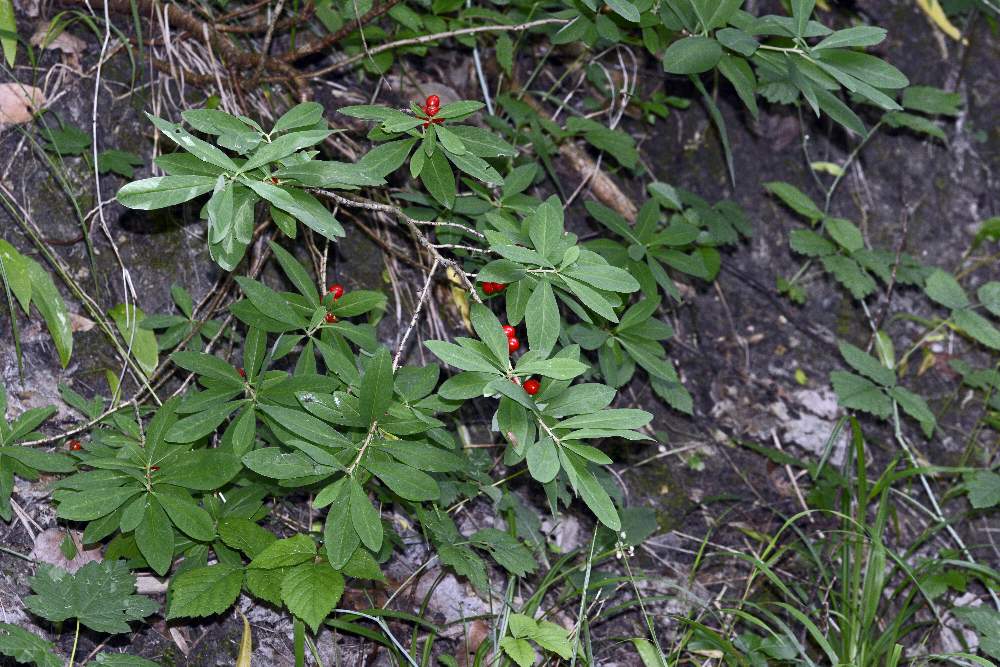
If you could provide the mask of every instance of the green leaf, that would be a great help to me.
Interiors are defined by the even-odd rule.
[[[254,181],[243,178],[241,181],[274,206],[294,217],[300,222],[327,239],[334,240],[345,235],[343,228],[328,209],[312,195],[298,188],[287,188],[276,186],[268,182]]]
[[[839,341],[838,346],[842,356],[852,368],[883,386],[890,387],[896,385],[896,375],[893,370],[885,367],[878,360],[859,348],[844,341]]]
[[[589,369],[588,365],[574,359],[558,357],[550,359],[541,359],[518,364],[516,372],[520,375],[540,375],[558,380],[570,380],[584,373]]]
[[[512,157],[516,155],[517,151],[513,146],[502,139],[494,132],[481,128],[469,125],[456,125],[450,127],[451,133],[460,138],[468,152],[481,158]],[[501,38],[507,35],[502,34]]]
[[[674,74],[695,74],[708,71],[717,65],[723,54],[722,48],[716,40],[701,36],[689,36],[673,42],[667,49],[663,56],[663,68],[666,72]]]
[[[974,627],[980,638],[979,649],[996,660],[1000,660],[1000,620],[1000,612],[986,605],[975,607],[958,607],[951,609],[954,616],[963,622]]]
[[[941,89],[929,86],[909,86],[903,91],[902,102],[903,107],[909,110],[930,114],[938,114],[952,116],[959,116],[962,101],[960,92],[948,92]]]
[[[272,318],[296,327],[304,327],[304,321],[292,308],[282,296],[261,283],[245,276],[235,276],[235,279],[252,304],[261,312]]]
[[[652,420],[653,415],[646,411],[635,409],[609,409],[593,414],[580,414],[558,423],[556,427],[562,429],[596,428],[603,429],[634,429],[643,427]]]
[[[366,171],[383,177],[397,170],[404,162],[418,139],[413,138],[388,142],[380,145],[365,154],[357,164]]]
[[[574,471],[576,478],[576,488],[584,502],[591,510],[601,523],[616,532],[620,531],[621,525],[619,516],[610,497],[590,470],[586,468],[585,464],[574,464]]]
[[[373,423],[381,418],[392,402],[393,392],[393,372],[391,356],[387,348],[381,346],[374,356],[369,360],[359,388],[359,407],[361,419],[369,423]]]
[[[230,172],[238,171],[237,165],[221,150],[202,140],[195,137],[178,125],[164,120],[146,112],[147,118],[167,137],[201,160]]]
[[[448,158],[440,151],[435,151],[427,160],[420,174],[420,179],[433,197],[447,209],[453,208],[457,191],[454,174],[450,168]]]
[[[218,534],[224,544],[232,548],[237,549],[252,559],[276,540],[275,536],[269,531],[248,519],[237,517],[228,517],[219,521]]]
[[[725,47],[745,57],[749,58],[756,52],[760,45],[756,39],[742,30],[735,28],[724,28],[715,33],[716,39]]]
[[[150,598],[134,594],[136,579],[122,560],[110,561],[88,562],[75,573],[69,573],[60,568],[45,564],[40,565],[38,571],[29,581],[34,594],[24,598],[25,606],[33,613],[55,623],[75,618],[83,625],[98,632],[117,634],[130,632],[129,622],[143,619],[156,611],[158,605]]]
[[[0,261],[3,271],[2,275],[10,289],[20,304],[23,310],[27,313],[30,305],[32,290],[32,281],[28,266],[28,260],[22,255],[10,244],[0,238]]]
[[[240,173],[245,173],[268,164],[281,160],[304,148],[317,144],[327,138],[332,132],[328,130],[307,130],[287,134],[279,137],[268,143],[264,143],[254,152],[240,169]]]
[[[322,105],[316,102],[304,102],[296,105],[283,114],[276,122],[272,130],[272,133],[282,132],[303,127],[310,127],[314,126],[322,120],[324,109]]]
[[[834,240],[842,247],[850,252],[861,250],[864,246],[863,238],[860,230],[851,221],[841,218],[827,218],[825,222],[827,231]]]
[[[360,544],[360,539],[353,525],[350,503],[351,491],[344,477],[327,487],[330,491],[329,495],[333,498],[326,519],[324,529],[324,545],[330,564],[336,569],[341,569],[349,560]]]
[[[440,490],[435,480],[425,473],[403,464],[384,461],[367,460],[363,463],[364,467],[374,474],[390,489],[404,499],[414,501],[437,501],[440,497]]]
[[[14,9],[12,0],[0,0],[0,48],[2,48],[3,54],[8,67],[13,71],[18,46],[17,31]]]
[[[316,544],[308,534],[299,533],[291,537],[275,541],[269,545],[255,557],[247,567],[251,569],[274,569],[282,567],[291,567],[312,560],[316,554]]]
[[[177,618],[203,617],[224,612],[234,603],[239,596],[243,580],[243,568],[222,564],[217,564],[187,570],[173,577],[170,583],[169,607],[166,619],[171,620]]]
[[[541,281],[532,293],[525,310],[525,319],[529,348],[543,357],[548,357],[558,340],[561,327],[559,309],[550,283],[546,281]]]
[[[974,509],[988,509],[1000,505],[1000,474],[987,470],[978,470],[965,475],[965,479],[969,500]]]
[[[836,246],[826,239],[811,230],[805,229],[796,229],[789,234],[790,247],[797,252],[812,257],[821,257],[830,255],[836,252]]]
[[[217,489],[227,483],[243,468],[239,458],[232,454],[216,449],[203,449],[185,453],[177,462],[160,470],[160,482],[168,483],[194,490],[209,491]]]
[[[526,459],[529,472],[536,481],[545,484],[553,480],[559,471],[560,464],[556,448],[551,438],[544,438],[527,446]]]
[[[569,276],[575,279],[589,284],[602,290],[623,293],[631,293],[639,290],[640,286],[638,282],[629,272],[617,267],[604,264],[589,264],[577,263],[563,272],[563,276]]]
[[[885,419],[891,415],[892,407],[891,401],[881,388],[866,378],[854,374],[841,371],[833,371],[830,376],[833,387],[839,402],[845,408],[867,412]]]
[[[725,54],[719,62],[719,72],[725,76],[733,86],[741,100],[756,119],[758,112],[756,97],[757,82],[752,69],[745,59]]]
[[[558,417],[589,413],[598,413],[612,403],[615,395],[615,390],[607,385],[592,383],[586,383],[571,386],[564,391],[547,402],[545,409],[545,414]]]
[[[925,291],[928,297],[940,304],[952,309],[961,309],[969,306],[969,300],[964,290],[952,274],[936,268],[928,277],[925,284]]]
[[[4,655],[13,659],[19,663],[30,663],[40,667],[63,667],[64,660],[53,652],[54,644],[33,633],[11,624],[0,623],[0,655]],[[0,8],[4,3],[8,0],[0,0]]]
[[[884,41],[888,31],[883,28],[872,26],[855,26],[850,28],[839,30],[829,35],[812,48],[815,50],[838,48],[874,46]]]
[[[497,366],[480,353],[455,344],[437,340],[430,340],[425,342],[425,346],[434,354],[444,362],[461,370],[500,374]]]
[[[666,663],[657,647],[653,643],[646,639],[642,638],[632,638],[632,643],[640,657],[643,667],[667,667]]]
[[[889,388],[888,392],[891,397],[895,399],[904,412],[919,422],[926,437],[931,438],[936,424],[936,418],[922,397],[900,386]]]
[[[471,321],[474,329],[479,338],[488,347],[494,358],[496,363],[502,367],[507,368],[509,361],[509,342],[496,315],[487,307],[481,304],[473,303],[471,309]]]
[[[134,167],[141,166],[145,163],[140,157],[131,152],[114,149],[110,149],[100,152],[97,158],[98,170],[102,173],[113,172],[131,180],[134,176]],[[3,0],[0,0],[1,5]]]
[[[112,513],[128,500],[140,492],[140,488],[136,486],[109,488],[96,488],[62,494],[58,497],[58,505],[56,516],[63,519],[74,521],[92,521]]]
[[[839,255],[832,255],[821,258],[824,268],[833,275],[835,279],[843,285],[856,299],[861,299],[875,291],[877,286],[873,278],[853,259]]]
[[[187,371],[218,380],[225,384],[235,387],[241,387],[243,383],[242,379],[234,368],[227,362],[213,355],[199,352],[183,351],[171,354],[171,360],[176,364]]]
[[[295,287],[306,299],[309,304],[315,307],[321,305],[315,284],[308,272],[294,256],[272,240],[269,244],[285,274]]]
[[[69,312],[49,273],[33,259],[25,257],[28,274],[32,284],[32,301],[43,317],[57,351],[63,369],[67,366],[71,356],[73,347],[72,331]]]
[[[520,667],[531,667],[535,664],[536,658],[536,654],[534,649],[527,640],[507,636],[502,639],[500,643],[502,650]]]
[[[971,309],[963,308],[952,312],[951,319],[955,326],[964,333],[986,346],[996,350],[1000,350],[1000,332],[985,318]]]
[[[531,638],[541,647],[560,656],[565,660],[571,659],[573,652],[568,630],[552,622],[543,620],[537,622],[537,629],[533,634]]]
[[[344,591],[344,580],[341,574],[336,571],[327,563],[306,563],[297,566],[288,571],[281,583],[281,597],[291,613],[309,625],[314,633],[318,632],[321,623],[335,608]]]
[[[994,315],[1000,317],[1000,282],[996,281],[989,281],[978,288],[977,293],[977,297],[981,305]]]
[[[857,51],[842,49],[824,50],[819,52],[819,61],[861,81],[877,89],[899,89],[904,88],[909,84],[909,80],[900,70],[888,63],[876,57]]]
[[[896,111],[892,111],[884,114],[883,121],[887,126],[895,128],[904,128],[932,136],[943,141],[947,140],[943,130],[930,120],[924,117],[904,112]]]
[[[376,174],[373,167],[367,167],[359,163],[347,163],[332,161],[310,160],[306,162],[298,162],[282,167],[274,172],[274,177],[284,180],[292,179],[307,187],[319,187],[328,188],[341,187],[345,185],[366,186],[376,186],[386,184],[381,174]]]
[[[137,546],[151,568],[158,574],[162,576],[169,570],[173,559],[174,545],[174,532],[171,522],[154,495],[148,494],[145,498],[145,510],[142,520],[135,530],[135,538]]]
[[[440,108],[436,118],[449,119],[468,115],[480,110],[486,106],[482,102],[467,100],[462,100],[446,104]]]
[[[237,409],[241,406],[243,402],[227,402],[213,405],[202,411],[191,415],[174,423],[165,434],[164,439],[169,442],[184,443],[194,442],[212,433]]]
[[[143,372],[150,377],[159,365],[158,346],[155,334],[152,330],[144,329],[138,326],[145,317],[144,312],[133,304],[120,304],[109,310],[108,314],[115,323],[124,341],[124,347],[129,350]]]
[[[381,549],[383,538],[383,529],[379,512],[375,508],[365,492],[357,482],[349,477],[347,484],[350,490],[350,511],[352,524],[362,543],[371,551],[376,553]]]
[[[618,323],[618,317],[611,305],[604,297],[594,290],[583,283],[563,274],[562,278],[566,285],[575,296],[586,306],[608,321]]]
[[[768,191],[777,196],[790,208],[812,222],[816,222],[824,217],[823,213],[807,195],[793,185],[783,182],[768,182],[763,185]]]

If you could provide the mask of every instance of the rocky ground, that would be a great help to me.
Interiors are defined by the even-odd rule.
[[[754,239],[726,253],[718,282],[691,286],[688,302],[669,313],[678,334],[670,349],[696,402],[690,419],[666,409],[640,381],[631,385],[623,401],[655,412],[660,445],[625,445],[611,448],[630,504],[654,509],[660,529],[637,554],[637,565],[652,575],[645,591],[678,596],[665,613],[682,611],[687,603],[670,585],[686,582],[700,539],[711,529],[713,542],[742,549],[745,528],[767,533],[802,505],[786,470],[733,441],[744,440],[783,447],[794,456],[818,458],[841,412],[829,386],[828,372],[841,367],[834,340],[866,340],[858,303],[817,273],[807,281],[807,302],[799,307],[776,293],[775,278],[794,273],[802,260],[788,251],[788,232],[802,224],[762,190],[763,181],[785,180],[822,199],[806,163],[816,160],[843,163],[852,147],[830,125],[787,107],[765,109],[754,122],[725,85],[720,88],[720,101],[734,150],[736,183],[729,181],[717,134],[691,88],[650,67],[643,83],[695,101],[688,110],[676,111],[654,128],[635,126],[651,176],[715,200],[729,198],[743,207],[754,226]],[[831,212],[858,222],[872,246],[907,252],[934,266],[956,267],[980,222],[999,210],[1000,137],[995,111],[1000,107],[1000,37],[985,20],[970,27],[967,47],[941,37],[912,1],[856,3],[890,34],[879,50],[915,82],[961,92],[965,111],[946,127],[947,143],[895,130],[879,131],[866,147],[833,199]],[[93,172],[84,158],[68,158],[56,171],[17,126],[0,131],[0,181],[43,231],[51,247],[106,309],[124,300],[120,271],[102,231],[93,235],[98,274],[92,272],[68,190],[84,214],[94,207]],[[141,216],[112,203],[105,207],[108,230],[130,272],[146,313],[167,312],[170,284],[180,282],[200,300],[220,278],[207,255],[196,210]],[[51,404],[63,406],[48,428],[69,427],[76,420],[57,396],[58,383],[65,382],[84,395],[105,391],[104,369],[115,367],[115,358],[84,311],[78,312],[75,354],[69,368],[61,370],[47,333],[35,320],[22,329],[24,376],[19,373],[5,308],[0,323],[0,376],[11,394],[10,412]],[[162,620],[108,643],[174,665],[232,665],[243,626],[236,612],[201,624],[168,627]],[[140,114],[153,100],[149,87],[130,88],[129,60],[121,55],[112,60],[103,80],[98,133],[102,145],[150,155],[152,131]],[[14,72],[20,81],[37,80],[50,102],[49,124],[59,119],[89,132],[94,79],[67,66],[65,52],[45,51],[37,69],[20,67]],[[959,386],[946,367],[936,367],[914,380],[939,412],[940,435],[931,442],[919,440],[923,453],[935,464],[953,464],[966,446],[969,426],[979,416],[957,399]],[[330,273],[352,286],[384,289],[394,295],[380,334],[392,341],[414,295],[386,284],[386,262],[378,245],[350,226]],[[54,557],[52,529],[57,527],[43,481],[18,483],[13,495],[20,509],[11,524],[0,524],[0,545],[44,560]],[[250,619],[261,665],[291,664],[291,628],[282,615],[244,600],[239,608]],[[0,551],[0,621],[34,626],[22,603],[32,563]],[[441,622],[489,611],[465,584],[447,575],[430,596],[429,614]],[[325,664],[376,664],[385,659],[356,638],[325,632],[318,645]],[[923,308],[915,293],[897,289],[887,307],[887,326],[899,345],[915,337],[917,325],[895,317]],[[570,515],[554,529],[564,549],[588,542],[592,525],[587,517]],[[879,462],[898,453],[889,433],[880,425],[865,423],[870,446]],[[400,582],[424,560],[423,546],[417,540],[389,569]],[[690,594],[693,599],[709,599],[728,575],[721,565],[697,580]],[[638,619],[624,615],[598,630],[605,637],[639,635]],[[32,248],[5,211],[0,211],[0,235],[25,252]],[[400,607],[414,612],[441,572],[431,570]],[[100,46],[91,33],[73,29],[87,47],[77,54],[87,72]],[[466,514],[467,528],[492,522],[488,507],[474,507]],[[471,98],[479,94],[466,68],[451,78]],[[631,664],[630,652],[611,647],[601,664]],[[107,200],[125,180],[111,174],[101,179],[102,197]],[[105,637],[84,634],[79,655],[91,653]],[[975,274],[971,284],[1000,277],[993,264]],[[951,354],[961,341],[943,340],[937,351]],[[996,551],[983,547],[978,556],[996,566]],[[184,94],[196,105],[204,95],[190,88]],[[988,529],[984,521],[965,525],[966,530]],[[522,486],[526,501],[543,504]],[[334,91],[330,106],[345,103]],[[636,195],[642,184],[625,184]]]

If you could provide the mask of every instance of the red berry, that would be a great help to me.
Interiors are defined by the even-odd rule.
[[[508,340],[508,349],[510,353],[512,353],[518,350],[520,346],[519,340],[515,337],[510,337]]]
[[[436,95],[429,95],[426,99],[424,110],[429,116],[433,116],[437,114],[440,108],[440,98]]]
[[[79,451],[83,449],[82,445],[79,440],[74,439],[69,441],[68,446],[69,450],[74,451]]]
[[[238,368],[238,373],[241,378],[246,378],[246,372],[244,368]]]
[[[513,326],[509,325],[504,325],[503,330],[508,339],[512,338],[516,336],[516,330]]]
[[[330,324],[334,323],[338,320],[334,314],[328,312],[325,316],[325,321]]]
[[[160,470],[160,466],[154,465],[150,467],[151,472],[152,471],[156,471]]]
[[[532,396],[537,394],[540,388],[540,382],[534,379],[530,379],[525,381],[523,385],[525,392]]]
[[[482,282],[481,287],[483,292],[488,295],[492,294],[494,290],[493,287],[493,283],[489,282]]]
[[[336,300],[342,297],[344,293],[344,287],[340,284],[334,284],[329,287],[329,293],[332,294],[334,299]]]
[[[495,292],[499,292],[503,291],[506,287],[508,285],[499,283],[493,283]]]

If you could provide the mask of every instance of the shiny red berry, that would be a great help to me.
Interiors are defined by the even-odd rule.
[[[540,382],[534,379],[530,379],[525,381],[523,385],[525,392],[532,396],[537,394],[540,389]]]
[[[519,340],[515,337],[510,337],[508,340],[508,349],[510,353],[512,353],[518,350],[520,346]]]
[[[329,293],[334,296],[332,297],[336,300],[342,297],[344,293],[344,287],[340,284],[334,284],[329,287]]]
[[[156,471],[160,470],[160,466],[158,466],[154,465],[150,467],[151,472],[152,471]]]
[[[433,116],[437,114],[440,108],[440,98],[436,95],[431,95],[426,98],[424,110],[429,116]]]
[[[74,439],[69,441],[68,445],[69,451],[79,451],[83,449],[82,445],[79,440]]]
[[[508,339],[512,338],[516,336],[516,330],[513,326],[509,325],[504,325],[503,330]]]
[[[327,313],[325,316],[325,321],[330,324],[334,323],[338,320],[337,319],[335,315],[331,313]]]
[[[241,378],[246,378],[246,372],[244,368],[238,368],[238,373]]]
[[[493,282],[483,282],[481,285],[482,290],[485,294],[490,295],[493,293]]]
[[[503,291],[506,287],[507,286],[506,284],[498,283],[493,283],[494,287],[494,292],[499,292]]]

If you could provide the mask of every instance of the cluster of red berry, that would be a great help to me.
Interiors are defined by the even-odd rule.
[[[344,288],[340,283],[330,285],[328,291],[332,296],[334,300],[337,300],[343,296],[345,292]],[[337,317],[332,313],[328,312],[325,317],[325,321],[331,324],[337,322]]]
[[[80,441],[75,439],[71,439],[68,443],[68,449],[71,451],[79,451],[83,449],[83,447]]]
[[[423,125],[424,128],[428,127],[431,123],[438,124],[442,123],[443,119],[439,118],[435,118],[440,109],[440,98],[436,95],[431,95],[426,98],[425,105],[421,108],[427,116]]]
[[[481,285],[483,291],[486,295],[490,295],[501,292],[505,289],[507,285],[505,284],[493,282],[482,282]]]
[[[508,340],[508,349],[511,354],[520,348],[520,342],[516,335],[516,328],[510,325],[504,325],[503,330]],[[529,395],[533,395],[537,394],[540,388],[540,381],[533,379],[528,379],[522,384],[523,388]]]

